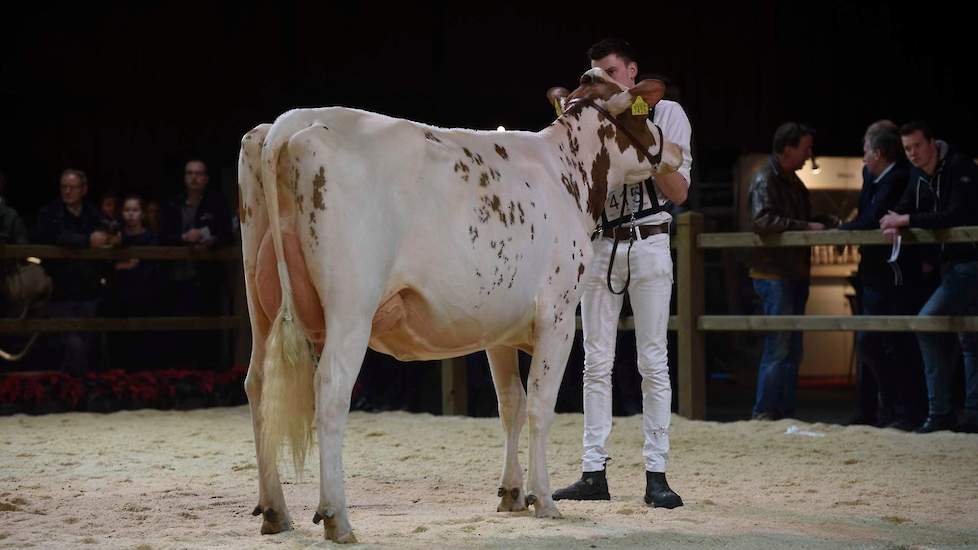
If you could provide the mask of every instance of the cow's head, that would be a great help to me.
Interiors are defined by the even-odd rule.
[[[594,144],[592,162],[583,161],[589,166],[590,181],[588,207],[589,212],[596,217],[603,210],[605,196],[611,186],[642,181],[652,175],[675,171],[683,161],[680,147],[664,141],[660,130],[647,124],[648,115],[640,112],[633,114],[632,106],[640,96],[651,110],[663,97],[665,86],[661,80],[643,80],[630,89],[624,89],[599,68],[591,68],[581,78],[580,86],[571,93],[562,88],[552,88],[547,92],[548,99],[560,115],[558,122],[569,130],[574,127],[581,142],[588,141]],[[592,107],[595,112],[584,117],[584,111]],[[585,125],[581,122],[586,118],[591,122]]]
[[[663,97],[666,85],[661,80],[647,79],[626,90],[599,68],[592,68],[583,74],[578,88],[568,93],[564,88],[553,88],[547,93],[552,104],[560,106],[559,112],[570,110],[569,116],[573,116],[587,103],[578,100],[587,99],[611,115],[616,121],[614,139],[621,153],[633,152],[640,165],[628,171],[627,182],[639,181],[651,175],[675,171],[682,164],[681,150],[674,144],[668,142],[664,148],[660,147],[661,134],[647,124],[648,116],[644,114],[633,114],[632,107],[640,96],[647,105],[650,112]],[[649,163],[649,156],[659,161],[653,166]],[[603,112],[598,119],[605,119]],[[601,135],[607,135],[611,132],[604,131]]]

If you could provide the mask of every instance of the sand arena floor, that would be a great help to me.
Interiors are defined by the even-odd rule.
[[[639,417],[616,418],[611,444],[610,502],[559,503],[563,520],[538,520],[529,513],[496,514],[496,489],[501,468],[502,440],[498,419],[449,417],[402,413],[352,413],[346,438],[345,461],[351,520],[362,547],[411,548],[532,548],[536,549],[685,547],[808,548],[978,547],[978,435],[948,434],[913,435],[891,430],[798,423],[793,421],[720,423],[690,421],[674,416],[669,480],[687,503],[677,510],[649,509],[641,500],[644,484]],[[307,464],[304,480],[297,484],[289,466],[282,466],[286,496],[295,524],[294,531],[272,536],[259,536],[260,519],[249,515],[257,500],[257,473],[248,407],[181,412],[148,410],[101,415],[80,413],[32,417],[20,415],[0,418],[0,548],[124,548],[144,550],[174,548],[333,548],[311,519],[318,499],[317,454]],[[559,415],[552,431],[549,450],[553,487],[563,486],[578,476],[582,415]],[[824,437],[785,434],[792,424]]]

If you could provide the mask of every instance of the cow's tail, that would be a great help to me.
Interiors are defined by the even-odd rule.
[[[279,118],[269,131],[263,146],[261,158],[261,173],[281,290],[281,306],[275,317],[266,341],[266,353],[263,368],[262,394],[260,412],[262,419],[262,454],[266,464],[277,464],[279,450],[288,440],[296,475],[301,476],[306,455],[311,445],[315,414],[314,357],[310,344],[295,312],[294,299],[284,252],[279,205],[280,195],[294,203],[294,192],[284,179],[294,174],[293,170],[279,170],[279,162],[289,162],[288,155],[282,153],[289,139],[299,128],[287,112]]]

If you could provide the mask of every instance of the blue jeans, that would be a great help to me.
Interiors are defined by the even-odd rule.
[[[930,416],[952,413],[951,386],[957,350],[946,333],[929,333],[921,332],[917,335],[925,368]],[[962,315],[978,315],[978,262],[951,264],[943,276],[941,284],[919,312],[919,316]],[[967,416],[978,415],[978,341],[975,333],[960,333],[958,337],[964,361],[966,393],[965,406]]]
[[[769,332],[764,339],[764,347],[759,367],[756,397],[753,414],[767,413],[777,417],[789,417],[794,414],[796,402],[795,398],[799,366],[803,355],[803,334],[797,330],[793,332]],[[810,284],[810,280],[775,280],[753,279],[753,287],[761,299],[764,315],[803,315],[808,298]]]

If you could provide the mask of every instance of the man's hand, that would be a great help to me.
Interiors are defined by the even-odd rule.
[[[823,224],[818,222],[808,222],[807,225],[807,230],[823,230],[827,227]]]
[[[95,231],[90,234],[90,244],[91,248],[98,248],[106,246],[109,242],[109,235],[103,231]]]
[[[202,235],[200,229],[191,229],[181,235],[184,242],[197,243],[202,240]]]
[[[897,229],[897,228],[909,225],[909,214],[898,214],[892,211],[888,211],[888,213],[880,219],[880,227],[885,231],[889,229]]]
[[[888,242],[893,243],[896,239],[899,234],[899,229],[895,228],[889,228],[883,230],[883,234],[885,238]]]

